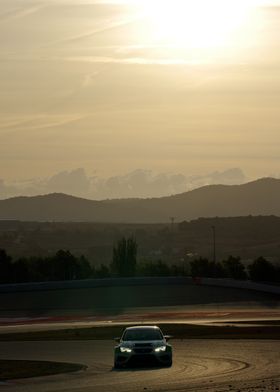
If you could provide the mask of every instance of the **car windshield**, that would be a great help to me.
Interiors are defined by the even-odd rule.
[[[162,340],[163,336],[160,330],[156,329],[152,329],[150,328],[148,329],[143,328],[139,329],[133,329],[125,331],[123,338],[123,341],[138,341],[157,340]]]

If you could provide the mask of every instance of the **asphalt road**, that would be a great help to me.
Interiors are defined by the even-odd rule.
[[[199,286],[191,284],[166,285],[162,284],[157,285],[139,286],[101,287],[74,289],[20,292],[0,293],[0,318],[13,318],[24,317],[89,316],[97,316],[101,319],[108,316],[117,317],[132,311],[138,313],[144,308],[152,308],[153,312],[163,307],[168,308],[176,306],[184,307],[196,312],[209,308],[218,310],[222,309],[239,308],[248,309],[261,308],[270,310],[280,308],[280,296],[243,289],[208,286]]]
[[[117,371],[112,368],[114,341],[80,341],[58,342],[0,342],[0,359],[14,359],[47,360],[77,362],[88,365],[88,370],[82,372],[64,375],[14,381],[0,385],[0,391],[21,392],[106,392],[115,391],[119,392],[148,391],[207,391],[211,392],[236,391],[248,392],[259,391],[275,391],[280,389],[280,341],[250,340],[235,341],[231,340],[186,340],[182,341],[174,340],[172,344],[174,349],[174,365],[170,368],[125,369]]]

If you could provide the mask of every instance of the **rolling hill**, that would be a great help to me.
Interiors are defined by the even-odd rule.
[[[175,216],[177,221],[196,219],[200,217],[214,217],[258,215],[280,215],[280,180],[271,178],[264,178],[242,185],[216,185],[206,186],[181,194],[166,197],[146,199],[119,199],[99,201],[88,200],[64,194],[57,193],[32,197],[16,197],[0,201],[0,220],[41,221],[81,221],[124,223],[141,223],[168,222],[171,216]]]

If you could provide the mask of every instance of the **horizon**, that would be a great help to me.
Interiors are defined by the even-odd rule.
[[[180,195],[198,190],[203,188],[214,187],[237,187],[254,183],[267,181],[268,180],[273,180],[280,181],[280,178],[270,177],[259,177],[261,178],[252,179],[242,183],[227,184],[223,183],[217,183],[207,184],[199,186],[180,192],[172,194],[163,195],[155,196],[145,196],[141,197],[137,196],[118,197],[99,199],[95,199],[91,198],[60,191],[54,191],[46,193],[41,193],[29,195],[25,195],[23,194],[11,196],[4,198],[0,198],[0,202],[2,200],[4,201],[9,199],[18,198],[32,198],[49,196],[56,195],[67,196],[75,198],[83,199],[91,201],[101,201],[99,202],[106,201],[122,200],[137,199],[141,200],[152,199],[158,199]]]
[[[201,176],[185,176],[181,174],[159,173],[153,173],[152,171],[139,169],[123,176],[119,176],[106,178],[92,177],[88,177],[82,168],[71,171],[64,171],[56,174],[49,178],[33,179],[17,182],[6,183],[0,180],[0,200],[4,200],[16,197],[27,197],[44,196],[54,194],[62,194],[96,201],[120,199],[136,199],[161,198],[185,193],[208,186],[237,186],[268,179],[279,180],[279,177],[273,176],[268,176],[256,178],[247,178],[240,169],[235,168],[220,172],[209,173]],[[77,188],[83,188],[78,191],[74,191]],[[108,186],[111,182],[113,186]],[[161,180],[161,186],[158,185]]]

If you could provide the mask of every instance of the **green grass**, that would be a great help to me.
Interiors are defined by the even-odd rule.
[[[164,334],[172,335],[176,339],[280,339],[280,322],[273,324],[253,326],[223,325],[206,325],[184,324],[159,324]],[[0,341],[38,341],[43,340],[47,341],[68,340],[111,340],[115,337],[121,336],[123,329],[129,325],[111,325],[109,326],[101,326],[81,328],[74,328],[59,330],[42,331],[34,332],[14,333],[0,334]]]
[[[80,364],[64,363],[59,362],[39,361],[15,360],[0,360],[0,381],[5,381],[15,379],[35,377],[52,375],[71,372],[75,372],[81,370],[85,370],[86,366]]]

